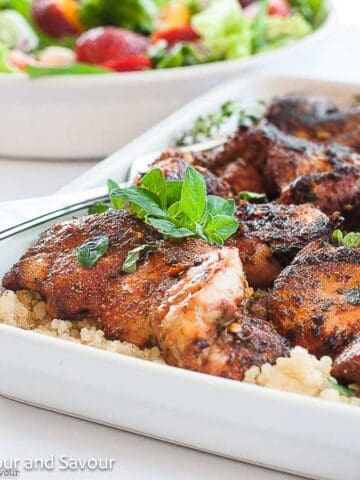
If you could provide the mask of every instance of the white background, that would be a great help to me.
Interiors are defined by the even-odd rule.
[[[56,457],[63,455],[76,458],[116,458],[115,466],[112,472],[65,473],[57,471],[49,472],[22,472],[19,478],[55,480],[61,478],[106,479],[110,478],[139,480],[186,479],[213,480],[221,478],[225,480],[276,480],[295,479],[295,477],[247,465],[149,439],[23,405],[0,397],[0,459],[44,458],[52,454]],[[360,81],[360,0],[335,0],[339,16],[339,25],[332,35],[314,50],[266,69],[270,73],[279,72],[334,79]],[[2,201],[52,193],[91,166],[90,162],[52,162],[23,161],[0,159],[0,201]]]

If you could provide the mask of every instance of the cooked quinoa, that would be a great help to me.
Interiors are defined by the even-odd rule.
[[[99,324],[95,320],[86,319],[79,321],[69,321],[50,318],[46,313],[45,302],[37,298],[30,291],[19,291],[15,293],[11,291],[7,290],[0,295],[0,322],[11,326],[15,326],[27,330],[32,330],[42,334],[63,339],[69,341],[135,357],[165,363],[157,347],[145,349],[141,349],[132,344],[115,340],[107,340],[103,331],[99,328]]]
[[[164,363],[161,353],[157,347],[141,349],[132,344],[115,340],[107,340],[99,325],[95,320],[87,319],[79,321],[69,321],[50,318],[46,312],[45,302],[38,298],[28,291],[19,291],[15,293],[11,291],[4,291],[0,296],[0,323],[35,331],[42,334],[59,338],[65,340],[147,360]],[[245,382],[284,391],[298,393],[327,400],[360,406],[360,398],[354,397],[347,397],[331,386],[329,380],[332,364],[331,358],[324,356],[320,360],[301,347],[294,347],[290,353],[290,357],[279,358],[275,365],[265,364],[260,367],[253,366],[245,374]]]

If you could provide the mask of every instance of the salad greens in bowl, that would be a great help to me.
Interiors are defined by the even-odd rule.
[[[107,74],[117,72],[131,72],[149,70],[158,70],[242,59],[290,44],[312,33],[324,23],[329,12],[326,0],[74,0],[0,0],[0,74],[25,73],[31,77],[56,75],[91,74]]]

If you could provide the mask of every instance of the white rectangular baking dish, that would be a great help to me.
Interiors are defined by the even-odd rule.
[[[358,480],[360,465],[360,408],[272,390],[157,364],[59,340],[0,324],[0,394],[46,408],[232,458],[314,478],[337,480]],[[211,110],[225,100],[244,97],[248,101],[258,98],[267,98],[293,89],[328,94],[343,102],[360,91],[359,85],[344,84],[296,79],[259,78],[232,82],[211,92],[175,114],[97,167],[85,177],[73,183],[72,189],[100,186],[108,176],[121,178],[122,174],[115,175],[119,164],[123,173],[134,158],[147,151],[163,149],[172,137],[200,113]],[[45,224],[0,242],[0,277],[8,270],[47,225]]]

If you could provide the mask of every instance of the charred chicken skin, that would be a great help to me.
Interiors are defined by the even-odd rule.
[[[320,145],[284,133],[266,121],[261,121],[258,125],[250,128],[241,127],[236,134],[232,136],[228,142],[210,156],[208,162],[209,168],[224,176],[232,186],[235,193],[242,190],[246,190],[249,185],[248,177],[243,175],[244,169],[238,172],[238,177],[235,172],[240,158],[242,163],[248,164],[248,172],[256,171],[256,175],[250,175],[254,183],[252,190],[256,192],[265,192],[272,199],[278,199],[279,203],[292,204],[312,203],[321,210],[330,215],[336,211],[340,212],[354,224],[358,222],[360,206],[360,156],[350,149],[337,145]],[[225,175],[232,169],[231,180]]]
[[[274,362],[276,358],[287,353],[288,343],[270,326],[261,327],[263,320],[248,318],[241,304],[250,295],[237,248],[217,248],[197,239],[189,239],[173,242],[163,239],[156,231],[128,212],[111,210],[102,215],[94,215],[64,222],[49,229],[28,251],[5,277],[3,281],[4,287],[12,290],[27,289],[37,292],[46,300],[49,313],[55,318],[78,319],[87,316],[99,319],[108,338],[127,341],[142,347],[153,344],[159,345],[168,363],[190,369],[241,380],[249,365]],[[109,235],[109,250],[90,268],[82,266],[77,259],[77,251],[79,246],[99,235]],[[130,250],[144,244],[150,245],[157,249],[140,261],[134,273],[122,273],[121,268]],[[232,324],[232,333],[226,331],[226,327]]]
[[[284,269],[275,282],[274,287],[268,298],[268,312],[270,321],[277,327],[278,331],[289,339],[293,345],[300,345],[306,348],[315,355],[329,355],[334,358],[360,336],[360,298],[359,294],[360,276],[360,248],[336,247],[324,242],[313,242],[299,253],[290,266]],[[358,362],[353,352],[343,354],[346,358],[340,358],[337,366],[333,367],[340,373],[340,368],[347,362],[346,371],[351,372],[350,364],[353,358]],[[348,374],[347,380],[357,380]]]
[[[328,238],[331,230],[331,223],[327,216],[310,204],[286,206],[272,203],[256,205],[243,201],[237,208],[236,215],[239,221],[239,230],[227,242],[227,246],[234,246],[238,248],[239,252],[248,281],[251,286],[259,288],[267,288],[271,286],[282,270],[295,256],[301,249],[313,240]]]
[[[332,371],[332,375],[341,381],[347,384],[354,383],[360,384],[360,335],[341,352],[335,359],[333,365]]]
[[[270,103],[266,115],[267,120],[285,132],[311,141],[323,143],[336,143],[348,146],[360,152],[360,105],[353,105],[340,107],[327,97],[311,95],[300,95],[294,94],[276,98]]]

